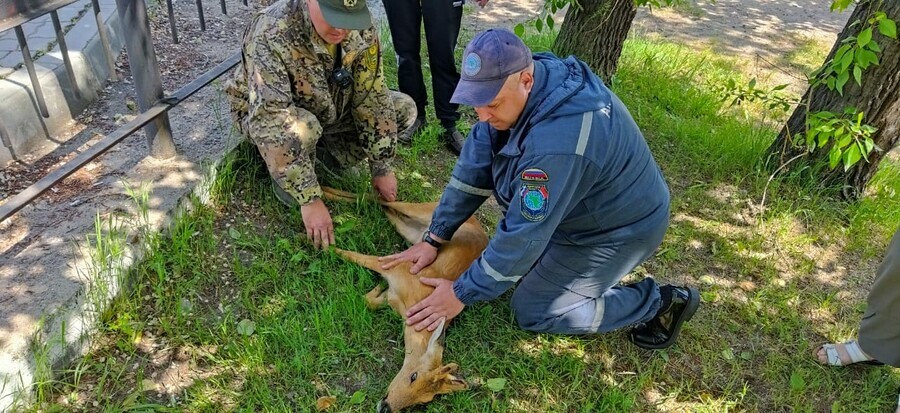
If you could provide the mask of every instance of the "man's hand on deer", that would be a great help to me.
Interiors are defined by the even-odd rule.
[[[381,198],[386,201],[391,202],[396,201],[397,198],[398,188],[396,177],[393,172],[388,172],[387,174],[379,176],[373,177],[372,182],[374,188]]]
[[[328,210],[324,203],[321,199],[315,199],[311,203],[301,206],[301,213],[308,238],[313,242],[315,248],[321,248],[326,249],[335,243],[334,229],[332,219]]]
[[[442,318],[445,318],[447,323],[460,313],[463,309],[465,305],[457,299],[452,287],[453,281],[437,278],[431,278],[423,277],[419,280],[424,284],[435,287],[435,290],[426,298],[409,308],[407,312],[407,325],[414,325],[414,330],[419,331],[427,328],[428,331],[434,331],[440,324]]]
[[[438,250],[432,246],[424,242],[419,242],[402,252],[379,258],[378,260],[383,263],[382,269],[388,270],[403,262],[409,262],[414,263],[410,268],[410,274],[416,274],[429,265],[434,262],[437,256]]]

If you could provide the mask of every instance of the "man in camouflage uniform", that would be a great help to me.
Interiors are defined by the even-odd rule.
[[[258,148],[275,183],[274,188],[280,200],[288,204],[299,204],[308,236],[318,248],[335,243],[331,215],[321,199],[322,193],[315,171],[316,158],[329,159],[339,167],[350,167],[367,159],[372,176],[373,186],[382,198],[391,201],[396,200],[397,184],[391,165],[399,130],[406,131],[416,119],[416,105],[410,97],[387,89],[383,76],[378,35],[373,25],[365,0],[279,0],[255,16],[244,36],[241,63],[226,88],[232,107],[232,113],[240,129]]]

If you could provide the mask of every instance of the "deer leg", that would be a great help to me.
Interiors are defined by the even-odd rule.
[[[416,203],[392,202],[390,203],[384,203],[386,215],[401,236],[409,242],[413,244],[420,241],[422,234],[429,226],[436,203]]]
[[[379,308],[388,304],[388,300],[387,295],[388,291],[380,286],[376,286],[369,292],[364,295],[367,306],[370,310],[375,310]]]

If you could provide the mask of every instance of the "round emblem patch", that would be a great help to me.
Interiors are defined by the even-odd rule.
[[[545,185],[523,184],[520,190],[521,208],[521,213],[525,219],[535,222],[543,220],[547,215],[549,208],[549,191]]]
[[[474,53],[471,53],[466,56],[463,68],[464,73],[468,76],[475,76],[480,72],[482,65],[481,61],[480,56]]]

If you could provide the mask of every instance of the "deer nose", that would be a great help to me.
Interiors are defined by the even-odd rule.
[[[381,400],[378,405],[377,408],[377,412],[380,413],[392,413],[392,409],[391,408],[386,401],[386,397],[385,399]]]

